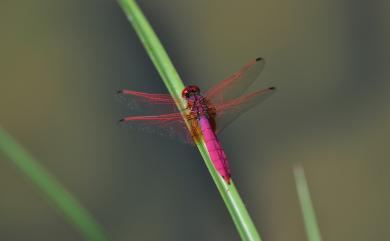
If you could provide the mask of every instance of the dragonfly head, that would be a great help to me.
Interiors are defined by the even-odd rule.
[[[188,99],[192,96],[201,94],[200,93],[200,90],[198,86],[192,85],[190,86],[188,86],[183,89],[182,93],[182,97],[186,99]]]

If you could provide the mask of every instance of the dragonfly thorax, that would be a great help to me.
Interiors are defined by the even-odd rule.
[[[186,98],[187,102],[187,108],[190,112],[190,117],[200,119],[201,117],[205,117],[209,119],[214,117],[215,115],[215,108],[211,106],[209,102],[206,98],[199,94],[193,94]]]

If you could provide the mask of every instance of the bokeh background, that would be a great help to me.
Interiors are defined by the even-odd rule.
[[[390,131],[390,37],[390,1],[322,0],[315,1],[305,0],[288,1],[276,0],[159,1],[143,0],[140,5],[161,39],[186,84],[196,84],[206,89],[238,69],[249,60],[260,55],[268,61],[260,80],[251,89],[275,85],[280,89],[273,97],[235,121],[220,137],[230,161],[234,179],[264,241],[298,241],[306,239],[291,167],[301,162],[305,169],[324,241],[389,241],[390,165],[389,137]],[[119,241],[132,240],[239,240],[238,234],[197,150],[166,138],[116,126],[116,120],[132,112],[114,98],[116,90],[123,88],[156,93],[167,91],[133,30],[116,2],[99,0],[67,1],[5,1],[0,2],[0,123],[88,209],[106,230],[111,240]],[[0,152],[0,240],[14,241],[25,240],[84,240],[80,234],[14,164]]]

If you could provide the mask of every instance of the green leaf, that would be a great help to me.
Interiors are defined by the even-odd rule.
[[[315,213],[310,196],[310,194],[303,167],[300,165],[296,165],[293,169],[299,200],[304,221],[305,225],[305,228],[307,235],[309,241],[322,241],[318,225],[316,219]]]
[[[26,151],[24,150],[22,146],[18,144],[14,138],[10,135],[0,126],[0,149],[25,175],[29,177],[32,182],[40,189],[73,224],[73,225],[79,229],[87,240],[96,241],[106,241],[108,240],[102,229],[93,218],[70,193],[46,170]]]

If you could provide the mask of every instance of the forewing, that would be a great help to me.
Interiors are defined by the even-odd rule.
[[[271,87],[266,89],[262,89],[252,93],[221,104],[215,106],[217,114],[216,115],[216,132],[219,133],[227,126],[239,116],[248,110],[264,101],[269,97],[275,92],[275,87]]]
[[[174,113],[152,116],[132,116],[126,117],[120,120],[121,125],[130,127],[134,128],[151,133],[160,134],[158,135],[166,136],[171,138],[176,139],[187,144],[192,144],[192,138],[180,113]]]
[[[207,91],[205,96],[214,104],[220,104],[229,101],[238,97],[242,95],[245,91],[257,78],[260,74],[264,67],[265,63],[264,59],[258,58],[253,60],[248,63],[238,71],[226,79],[222,81]]]
[[[174,100],[170,95],[166,94],[156,94],[140,92],[125,89],[118,91],[117,98],[122,102],[126,103],[130,109],[138,111],[143,113],[154,114],[158,114],[174,112],[178,112],[176,104]]]

